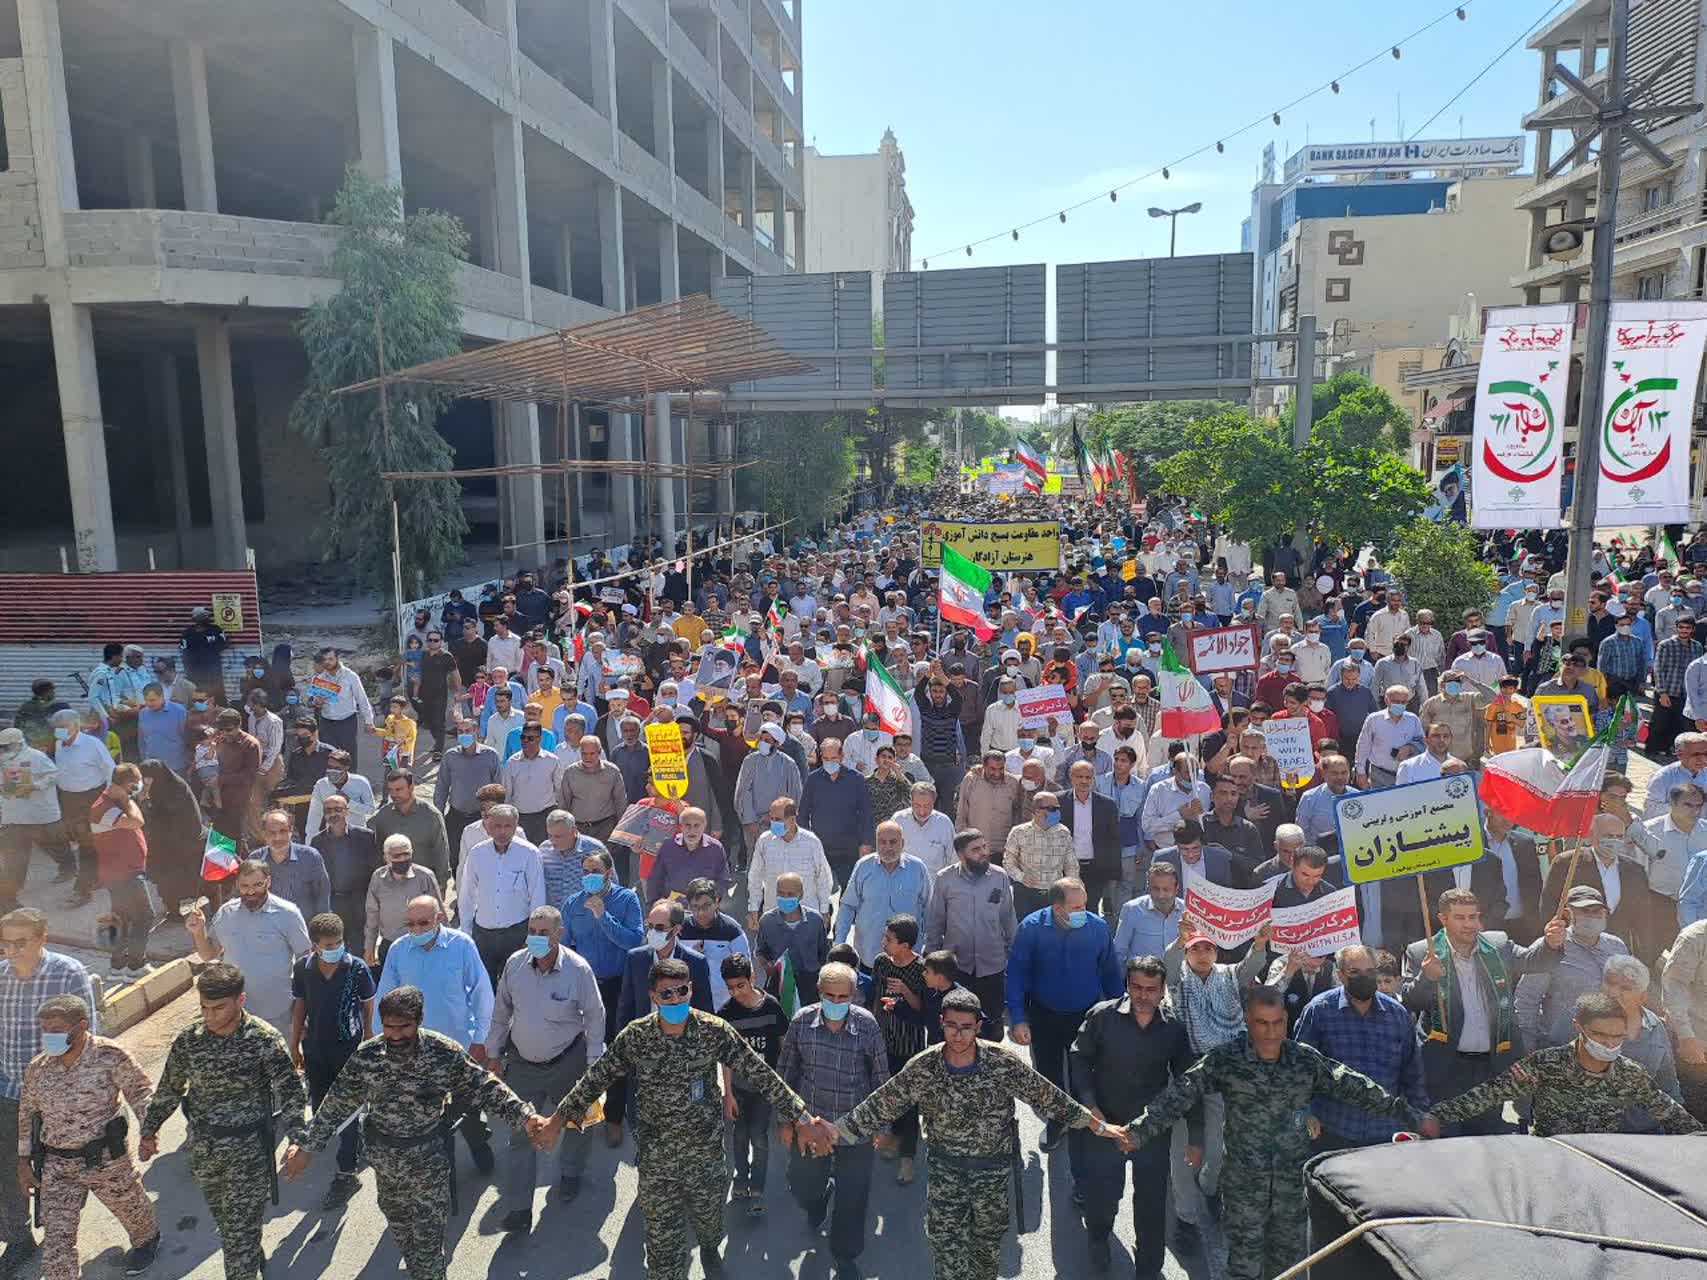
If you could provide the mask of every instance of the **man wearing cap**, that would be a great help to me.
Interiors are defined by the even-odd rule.
[[[1515,996],[1515,1021],[1522,1032],[1526,1050],[1534,1050],[1564,1043],[1572,1037],[1572,1015],[1580,995],[1601,988],[1606,962],[1615,956],[1631,954],[1624,940],[1606,931],[1609,913],[1603,893],[1585,883],[1570,888],[1563,913],[1569,927],[1558,963],[1545,971],[1527,973],[1518,984]]]
[[[1506,672],[1505,664],[1502,658],[1492,650],[1490,634],[1485,630],[1479,628],[1468,632],[1468,650],[1452,660],[1449,669],[1461,673],[1477,685],[1492,689]]]
[[[221,662],[229,641],[223,630],[214,624],[211,609],[200,607],[192,611],[191,625],[180,634],[182,665],[187,676],[217,703],[225,701],[225,690]]]

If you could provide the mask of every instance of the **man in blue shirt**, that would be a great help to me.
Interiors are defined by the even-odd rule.
[[[643,944],[645,936],[641,905],[635,891],[616,883],[611,853],[596,841],[582,853],[580,887],[562,903],[565,943],[592,966],[609,1023],[609,1037],[615,1038],[617,1014],[630,952]],[[609,1089],[605,1098],[606,1115],[615,1126],[616,1141],[611,1141],[611,1130],[607,1127],[607,1144],[614,1146],[621,1142],[620,1122],[625,1112],[628,1090],[627,1077],[622,1077]]]
[[[423,1026],[457,1041],[476,1062],[485,1063],[485,1042],[494,1006],[494,990],[472,937],[443,923],[440,903],[436,897],[423,895],[408,902],[405,913],[406,933],[390,947],[374,998],[373,1035],[380,1035],[378,1008],[386,993],[404,985],[421,989],[424,1002]],[[459,1126],[477,1168],[489,1176],[495,1165],[488,1126],[477,1108],[465,1114]]]
[[[1059,1088],[1066,1088],[1066,1056],[1089,1007],[1122,993],[1124,982],[1107,922],[1088,909],[1086,884],[1075,876],[1055,880],[1049,891],[1049,905],[1027,915],[1019,925],[1008,958],[1006,997],[1012,1025],[1010,1035],[1015,1044],[1031,1045],[1034,1068]],[[1054,1151],[1066,1132],[1060,1125],[1048,1124],[1041,1146],[1044,1151]]]
[[[1406,1098],[1420,1115],[1430,1108],[1415,1021],[1399,999],[1379,992],[1374,955],[1368,946],[1354,945],[1342,949],[1334,960],[1341,986],[1312,998],[1298,1021],[1294,1038],[1374,1080],[1390,1093]],[[1311,1106],[1323,1129],[1312,1145],[1313,1151],[1321,1152],[1386,1143],[1399,1128],[1390,1119],[1319,1096]]]
[[[161,684],[152,681],[142,690],[143,706],[138,715],[138,749],[142,759],[157,758],[180,777],[187,777],[190,769],[190,751],[185,732],[188,710],[183,704],[169,701]]]
[[[1120,913],[1114,944],[1117,961],[1123,966],[1135,958],[1145,956],[1162,957],[1175,941],[1184,912],[1179,873],[1172,863],[1152,861],[1147,872],[1148,891],[1125,904]]]
[[[839,944],[849,941],[850,933],[862,965],[868,969],[882,949],[884,932],[889,919],[899,914],[924,919],[934,882],[923,861],[905,853],[905,832],[898,822],[885,820],[876,827],[876,853],[861,858],[852,871],[836,911],[834,941]]]

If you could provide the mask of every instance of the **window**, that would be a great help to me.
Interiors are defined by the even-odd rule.
[[[1649,272],[1637,277],[1635,297],[1639,300],[1656,300],[1665,298],[1666,272]]]
[[[1641,193],[1642,211],[1647,212],[1657,210],[1673,202],[1675,191],[1673,180],[1667,179],[1643,188]]]

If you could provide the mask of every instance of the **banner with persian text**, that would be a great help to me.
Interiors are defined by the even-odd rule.
[[[1472,527],[1479,529],[1561,528],[1561,496],[1565,402],[1569,376],[1574,314],[1572,304],[1498,309],[1490,311],[1481,356],[1472,441]]]
[[[1633,301],[1611,303],[1600,430],[1600,477],[1595,524],[1600,527],[1690,522],[1691,518],[1689,473],[1691,424],[1704,343],[1707,339],[1707,306],[1698,301]]]

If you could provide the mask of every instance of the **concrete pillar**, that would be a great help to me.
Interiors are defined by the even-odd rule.
[[[239,458],[229,328],[222,316],[200,317],[196,325],[196,346],[201,395],[204,441],[208,464],[214,567],[226,570],[244,569],[247,562],[247,537]]]
[[[660,468],[672,466],[675,460],[673,420],[671,414],[671,396],[667,393],[656,393],[652,399],[650,452],[653,463]],[[677,534],[677,481],[661,475],[656,482],[659,533],[666,558],[673,556]]]
[[[623,193],[620,186],[611,181],[599,179],[596,199],[600,253],[602,301],[605,307],[614,311],[627,310],[630,296],[626,292],[627,275],[624,259],[623,213]]]
[[[666,218],[658,224],[658,237],[660,268],[660,300],[672,300],[681,297],[679,247],[676,223],[672,219]]]
[[[186,210],[217,213],[218,203],[204,45],[196,43],[172,42],[171,53],[174,103]]]
[[[737,159],[737,180],[740,186],[744,226],[749,233],[756,232],[757,194],[756,156],[749,150],[745,150]]]
[[[557,239],[557,271],[555,284],[559,293],[573,296],[573,240],[571,224],[565,221],[559,224]]]
[[[191,539],[190,506],[182,408],[176,356],[168,352],[151,361],[150,374],[153,383],[156,406],[163,427],[168,493],[177,547],[177,564],[179,568],[190,567],[188,563]]]
[[[396,87],[394,47],[389,34],[375,27],[360,24],[352,34],[360,166],[371,179],[386,186],[402,187],[402,175]]]
[[[653,150],[656,157],[666,168],[669,174],[672,198],[676,179],[673,131],[673,72],[667,58],[658,57],[651,60],[651,87],[653,130]]]
[[[709,197],[720,213],[725,210],[727,193],[724,160],[724,132],[721,116],[715,116],[706,121],[705,126]]]
[[[735,511],[735,473],[729,470],[721,475],[718,482],[718,511],[725,516],[732,517]],[[738,442],[738,424],[732,420],[724,424],[725,441],[721,461],[731,463],[735,461]]]
[[[58,390],[63,427],[78,572],[116,572],[118,563],[102,412],[93,339],[91,308],[55,300],[49,308]]]
[[[16,0],[31,144],[35,166],[39,219],[47,268],[65,268],[69,261],[65,237],[64,212],[80,208],[70,125],[59,17],[59,0]]]
[[[492,126],[494,169],[493,209],[495,241],[495,270],[520,280],[523,317],[532,320],[530,240],[528,230],[528,212],[523,151],[523,127],[517,116],[503,115]]]
[[[637,532],[635,492],[635,480],[629,476],[612,475],[610,479],[611,508],[609,534],[612,543],[631,541]],[[635,421],[635,415],[610,413],[608,417],[608,456],[611,461],[633,461],[635,456],[633,444]]]
[[[541,478],[537,471],[533,475],[502,477],[501,494],[506,510],[505,529],[519,564],[536,566],[544,554],[544,510]],[[504,465],[538,467],[541,461],[539,419],[534,403],[502,403],[494,406],[494,425],[500,436],[497,453]]]
[[[590,0],[588,7],[591,93],[591,106],[609,121],[613,148],[616,144],[617,122],[616,87],[616,55],[614,37],[613,0]]]
[[[127,197],[130,207],[138,209],[154,209],[159,207],[152,139],[145,134],[133,133],[126,136],[124,154]]]

